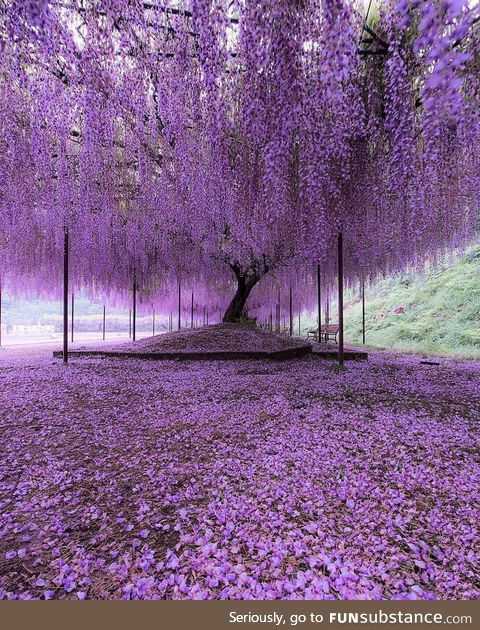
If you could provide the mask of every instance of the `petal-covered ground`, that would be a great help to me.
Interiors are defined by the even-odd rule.
[[[345,371],[315,357],[281,362],[256,361],[218,362],[144,362],[137,360],[76,359],[67,367],[51,359],[50,349],[33,352],[3,351],[0,356],[0,598],[447,598],[479,598],[479,484],[480,363],[440,359],[440,365],[421,365],[419,357],[373,352],[368,362],[349,363]]]

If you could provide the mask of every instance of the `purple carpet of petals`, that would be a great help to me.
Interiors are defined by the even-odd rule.
[[[438,366],[420,365],[420,357],[373,352],[368,362],[350,364],[342,373],[335,364],[312,357],[290,361],[144,362],[137,360],[76,359],[66,368],[45,349],[30,352],[4,351],[0,354],[0,598],[249,599],[346,599],[454,599],[479,597],[479,459],[480,363],[441,359]]]

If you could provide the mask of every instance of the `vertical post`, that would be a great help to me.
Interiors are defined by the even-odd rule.
[[[318,321],[318,342],[321,342],[321,275],[320,262],[317,265],[317,299]]]
[[[366,341],[365,334],[365,283],[363,277],[362,279],[361,293],[362,295],[362,337],[363,343],[365,346]]]
[[[152,336],[155,336],[155,309],[153,309],[152,326]]]
[[[338,237],[338,305],[339,327],[339,365],[344,366],[344,324],[343,301],[343,236],[342,232],[339,232]]]
[[[178,282],[178,330],[182,329],[181,328],[181,288],[180,279]]]
[[[195,327],[194,326],[194,293],[192,290],[191,299],[191,328]]]
[[[68,228],[65,227],[64,232],[64,241],[63,264],[63,363],[68,364],[68,275],[69,271],[68,267],[69,259],[69,241]]]
[[[293,336],[293,325],[294,327],[293,320],[293,301],[292,288],[290,285],[289,298],[289,317],[290,315],[289,330],[290,336]]]
[[[74,338],[74,294],[72,291],[71,304],[71,341],[73,344]]]
[[[299,309],[298,318],[298,333],[300,337],[301,335],[301,314]]]
[[[103,318],[102,337],[105,342],[105,337],[106,325],[105,327],[106,319],[106,308],[104,304],[103,309]]]
[[[325,308],[325,324],[328,325],[330,320],[329,315],[329,298],[327,294],[327,296]]]
[[[207,310],[206,315],[206,324],[208,327],[209,323],[209,314]]]
[[[206,322],[206,307],[203,307],[203,326],[205,326]]]
[[[136,294],[137,290],[136,275],[134,271],[133,282],[133,292],[132,315],[132,340],[135,341],[136,339]]]
[[[2,323],[2,299],[1,286],[1,282],[0,285],[0,349],[2,345],[2,327],[1,329]]]
[[[280,294],[280,290],[279,288],[278,293],[276,308],[276,322],[275,329],[276,327],[276,332],[280,332],[281,324],[281,315]]]
[[[278,302],[277,306],[278,310],[278,332],[282,331],[281,330],[281,308],[282,310],[281,301],[280,289],[279,287],[278,296]]]
[[[269,322],[269,327],[271,333],[273,330],[273,317],[272,310],[270,311]]]
[[[131,338],[132,334],[132,312],[130,308],[129,310],[129,338]]]

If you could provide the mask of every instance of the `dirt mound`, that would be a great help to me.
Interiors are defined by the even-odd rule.
[[[145,338],[138,341],[113,345],[77,349],[69,352],[70,357],[107,357],[162,360],[177,359],[195,360],[208,359],[286,359],[306,356],[312,352],[312,345],[303,339],[272,333],[255,328],[238,324],[218,324],[200,328],[190,329]],[[53,351],[54,358],[62,358],[62,351]]]
[[[165,334],[157,335],[134,342],[125,343],[109,347],[109,351],[120,352],[156,353],[227,352],[241,353],[246,352],[264,352],[268,353],[308,346],[304,339],[272,333],[255,328],[238,324],[223,323],[199,328],[187,329]]]

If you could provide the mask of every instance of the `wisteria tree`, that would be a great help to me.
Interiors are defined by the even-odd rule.
[[[326,282],[332,282],[337,272],[330,251],[339,231],[344,235],[350,279],[396,269],[472,240],[479,209],[480,35],[477,8],[464,0],[384,0],[366,15],[362,6],[349,0],[194,0],[183,2],[131,0],[1,1],[0,154],[1,274],[27,275],[30,283],[43,284],[57,265],[65,230],[70,232],[78,278],[104,287],[126,289],[133,274],[145,285],[177,281],[178,274],[218,278],[228,270],[236,279],[236,292],[224,315],[224,321],[238,321],[252,289],[266,274],[322,261]]]

